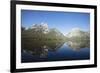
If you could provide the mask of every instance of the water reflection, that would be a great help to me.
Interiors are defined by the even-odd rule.
[[[74,60],[89,59],[90,57],[89,43],[88,46],[83,44],[85,43],[82,42],[78,43],[74,41],[73,42],[71,41],[66,42],[62,41],[34,41],[34,43],[31,39],[30,41],[26,39],[27,40],[22,41],[22,62],[34,62],[45,61],[49,61],[58,60],[56,61],[63,60]]]
[[[85,48],[89,48],[90,46],[89,42],[84,42],[80,41],[82,42],[73,41],[69,41],[65,43],[73,50],[76,51],[80,51],[80,50]]]
[[[57,42],[51,41],[48,42],[48,41],[43,42],[42,41],[38,42],[32,42],[32,44],[28,42],[28,43],[23,42],[23,44],[22,48],[25,48],[21,50],[24,52],[28,52],[35,56],[46,57],[47,56],[49,51],[51,51],[56,52],[64,43],[65,42],[55,41]]]

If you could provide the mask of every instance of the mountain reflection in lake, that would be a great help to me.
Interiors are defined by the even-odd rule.
[[[90,49],[85,46],[80,47],[79,45],[75,43],[73,45],[72,42],[68,43],[59,41],[53,42],[55,41],[49,41],[49,42],[47,41],[43,42],[39,41],[41,42],[29,43],[25,44],[25,43],[22,44],[22,48],[25,48],[23,49],[22,50],[22,56],[21,60],[22,59],[21,61],[25,63],[26,62],[35,62],[50,61],[59,61],[63,60],[61,61],[66,60],[85,60],[90,58]]]

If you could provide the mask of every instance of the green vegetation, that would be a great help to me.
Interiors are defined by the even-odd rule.
[[[49,30],[48,33],[44,33],[44,32],[40,30],[36,31],[35,29],[28,29],[26,30],[22,28],[21,36],[22,50],[27,50],[25,51],[29,52],[34,55],[41,56],[42,56],[42,57],[47,55],[49,49],[51,51],[56,51],[58,48],[62,46],[64,42],[64,38],[65,38],[62,33],[60,33],[57,29],[53,29],[55,28]]]
[[[85,32],[81,30],[77,29],[73,30],[70,32],[65,36],[58,30],[56,28],[48,29],[44,30],[46,29],[40,28],[41,29],[37,28],[33,29],[34,28],[30,29],[25,29],[24,27],[20,28],[22,29],[21,33],[21,37],[22,49],[23,51],[23,49],[33,54],[34,55],[43,55],[41,56],[47,55],[48,50],[54,51],[56,50],[64,44],[64,42],[66,42],[68,46],[74,49],[79,50],[82,48],[89,47],[90,47],[90,34],[89,32]],[[44,33],[45,32],[47,33]]]

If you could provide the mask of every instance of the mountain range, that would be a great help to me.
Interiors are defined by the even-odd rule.
[[[64,37],[63,33],[61,33],[58,29],[54,28],[49,28],[47,23],[42,23],[40,24],[33,24],[31,27],[27,28],[22,27],[22,39],[23,37],[26,38],[24,37],[29,38],[31,37],[32,38],[48,39],[57,39],[55,40],[60,39],[62,39],[68,41],[82,41],[80,42],[85,41],[90,39],[90,35],[89,31],[84,31],[78,28],[74,28],[65,36]]]

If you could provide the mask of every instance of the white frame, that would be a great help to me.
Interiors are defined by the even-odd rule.
[[[16,46],[16,54],[17,52],[16,58],[17,62],[16,60],[16,67],[19,68],[31,68],[46,67],[61,66],[65,66],[78,65],[93,64],[94,62],[94,10],[92,9],[79,8],[75,8],[65,7],[66,8],[62,7],[57,7],[45,6],[41,6],[31,5],[33,6],[29,5],[28,6],[26,5],[16,5],[16,43],[17,41]],[[35,63],[37,62],[27,63],[21,63],[21,28],[20,30],[21,26],[21,17],[20,19],[21,13],[21,9],[28,10],[35,10],[50,11],[55,11],[70,12],[79,12],[90,13],[90,37],[91,35],[90,40],[90,49],[91,47],[90,54],[90,60],[86,60],[72,61],[63,61],[49,62],[41,62],[37,63],[39,62]]]

